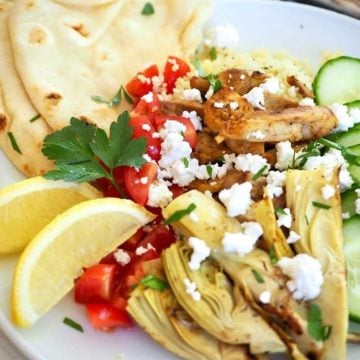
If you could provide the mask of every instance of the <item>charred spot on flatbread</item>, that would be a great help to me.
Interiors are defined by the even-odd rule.
[[[57,106],[61,100],[62,98],[62,96],[60,94],[56,93],[50,93],[45,97],[45,101],[51,106]]]
[[[40,27],[37,27],[33,28],[29,35],[29,42],[32,44],[39,44],[41,45],[45,43],[46,39],[46,34],[44,30]]]
[[[87,124],[97,126],[96,122],[92,120],[92,119],[85,115],[81,115],[80,117],[79,115],[79,119],[83,121]]]
[[[83,37],[89,37],[90,33],[84,24],[80,23],[76,24],[69,25],[71,24],[65,24],[68,26],[78,33],[80,35]]]
[[[0,113],[0,131],[3,131],[6,127],[8,122],[8,118],[4,113]]]

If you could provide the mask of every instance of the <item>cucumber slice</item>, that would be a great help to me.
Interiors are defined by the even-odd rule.
[[[354,100],[356,101],[349,102],[345,104],[348,108],[349,110],[358,109],[360,110],[360,100]]]
[[[360,184],[360,167],[355,165],[350,165],[348,168],[349,171],[354,181]],[[350,148],[353,152],[355,154],[359,156],[360,156],[360,145],[358,145]]]
[[[355,200],[357,199],[357,195],[354,190],[349,190],[341,194],[342,212],[345,213],[349,213],[351,217],[352,216],[355,215]]]
[[[348,295],[349,315],[351,320],[360,323],[360,238],[359,234],[360,230],[360,215],[356,215],[348,220],[344,221],[344,236],[345,242],[344,249],[344,253],[347,264],[347,277]]]
[[[360,145],[360,124],[356,124],[355,126],[348,130],[348,131],[336,134],[333,134],[327,137],[330,140],[347,147],[353,147],[359,145]]]
[[[316,76],[313,83],[313,88],[316,103],[320,105],[330,105],[334,103],[340,103],[342,104],[354,101],[360,99],[360,59],[346,56],[342,56],[335,59],[332,59],[328,61],[321,67]]]

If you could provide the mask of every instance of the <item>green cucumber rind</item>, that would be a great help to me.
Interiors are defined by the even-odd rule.
[[[321,66],[314,79],[312,86],[315,97],[315,103],[318,105],[331,105],[331,104],[321,101],[321,93],[320,95],[321,90],[320,83],[326,71],[332,66],[337,63],[341,61],[351,61],[358,62],[360,67],[360,59],[358,58],[347,56],[342,56],[335,58],[327,61]],[[347,102],[351,102],[356,101],[356,99],[352,99]],[[333,101],[333,103],[336,102],[336,101]]]
[[[360,98],[359,100],[355,100],[350,102],[344,103],[346,104],[343,104],[347,106],[350,111],[350,109],[354,109],[359,108],[360,110]]]

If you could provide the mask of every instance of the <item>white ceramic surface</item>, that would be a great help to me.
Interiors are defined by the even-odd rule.
[[[321,60],[321,53],[327,50],[336,51],[353,56],[360,57],[360,21],[331,12],[304,5],[265,0],[217,0],[211,22],[219,24],[231,23],[238,28],[241,37],[240,46],[241,50],[249,50],[263,47],[274,50],[285,50],[295,56],[308,60],[316,70]],[[146,359],[167,360],[176,358],[156,344],[140,330],[136,328],[126,331],[116,331],[110,334],[93,331],[86,318],[84,307],[74,304],[71,293],[31,329],[21,330],[13,327],[10,321],[9,297],[10,285],[16,257],[2,258],[0,260],[0,327],[15,345],[31,360],[139,360]],[[0,187],[22,178],[0,151]],[[69,316],[83,325],[85,330],[84,334],[77,332],[61,323],[65,316]],[[348,359],[360,359],[360,346],[350,348]],[[336,293],[333,300],[336,301]]]

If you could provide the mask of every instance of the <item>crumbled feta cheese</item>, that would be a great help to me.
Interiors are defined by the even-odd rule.
[[[244,98],[252,105],[256,108],[258,108],[264,110],[265,108],[264,89],[263,89],[259,87],[254,87],[254,88],[250,90],[247,94],[243,95],[243,99]]]
[[[292,217],[290,211],[290,209],[286,208],[284,210],[285,214],[281,213],[276,214],[278,215],[277,225],[280,227],[283,226],[290,229],[292,221]]]
[[[301,239],[300,235],[298,234],[294,231],[290,231],[290,233],[287,239],[287,243],[290,244],[294,243]]]
[[[145,101],[146,103],[150,103],[153,102],[153,94],[154,93],[150,92],[149,93],[141,97],[141,99]]]
[[[243,215],[246,213],[252,202],[251,197],[252,184],[249,181],[241,184],[237,183],[233,184],[231,188],[222,190],[219,193],[219,197],[220,201],[224,204],[227,210],[227,214],[231,217],[234,217],[239,215]]]
[[[150,185],[149,190],[148,196],[147,205],[153,207],[164,207],[168,205],[172,200],[173,196],[172,192],[169,189],[167,185],[163,182],[155,182]]]
[[[345,220],[350,218],[351,216],[349,212],[345,212],[347,213],[342,213],[342,219]]]
[[[196,111],[190,111],[192,112],[184,111],[183,110],[182,116],[189,119],[192,123],[196,131],[201,131],[202,129],[201,117],[198,116]]]
[[[360,198],[359,198],[355,200],[355,210],[356,214],[360,214]]]
[[[302,99],[299,103],[300,106],[315,106],[315,103],[313,99],[308,97],[306,97]]]
[[[211,85],[205,95],[206,100],[208,100],[213,96],[214,92],[214,87],[212,86]]]
[[[160,93],[161,93],[164,88],[165,84],[164,83],[164,78],[163,74],[158,75],[160,76],[155,76],[151,78],[151,81],[153,85],[153,91],[159,94]]]
[[[276,171],[270,171],[266,178],[268,184],[271,184],[275,186],[283,187],[285,185],[286,177],[286,172]]]
[[[140,256],[146,253],[150,250],[155,250],[155,249],[149,242],[146,247],[142,246],[141,246],[137,248],[136,247],[135,254],[138,256]]]
[[[167,168],[172,178],[172,182],[180,186],[186,186],[194,180],[195,180],[197,172],[199,167],[198,160],[194,159],[188,158],[187,164],[184,163],[183,159],[174,161],[171,166]]]
[[[156,132],[153,132],[151,136],[152,136],[152,138],[156,139],[160,138],[160,133]]]
[[[195,211],[192,211],[189,215],[190,220],[197,223],[198,221],[199,223],[200,219],[198,215],[197,215]]]
[[[340,190],[342,192],[347,191],[345,190],[350,189],[353,183],[353,180],[347,168],[347,164],[345,163],[344,162],[340,168],[339,176]]]
[[[148,154],[144,154],[143,157],[147,162],[152,162],[153,160],[151,158]]]
[[[169,117],[169,119],[165,121],[164,126],[161,130],[160,133],[161,138],[164,139],[170,134],[181,134],[185,132],[186,130],[186,126],[181,123],[180,122],[175,120],[171,120],[171,117]]]
[[[350,128],[354,126],[354,121],[353,119],[348,112],[348,109],[346,105],[344,105],[337,103],[335,103],[327,107],[333,112],[333,113],[337,119],[338,122],[337,127],[334,131],[334,132],[341,131],[346,131]]]
[[[194,271],[200,269],[201,262],[203,262],[206,258],[210,256],[210,249],[207,245],[205,241],[195,237],[191,237],[187,240],[189,245],[193,250],[190,261],[188,264],[190,269]]]
[[[250,139],[254,139],[261,140],[265,138],[266,136],[262,131],[258,130],[256,131],[255,131],[251,133],[247,136]]]
[[[183,99],[189,101],[196,101],[202,103],[202,100],[201,93],[198,89],[194,88],[190,89],[185,89],[182,94]]]
[[[295,152],[291,145],[290,141],[283,141],[285,142],[280,142],[276,144],[277,156],[277,161],[275,165],[276,168],[282,170],[286,170],[292,164],[294,157]]]
[[[179,70],[180,67],[176,60],[177,59],[171,58],[169,58],[168,61],[168,63],[172,64],[171,71],[173,72],[177,72],[175,71]]]
[[[240,76],[240,80],[244,80],[246,78],[245,74],[241,74]]]
[[[280,84],[279,79],[275,78],[270,78],[260,85],[260,86],[263,90],[268,92],[272,94],[275,94],[279,92],[280,90]]]
[[[141,177],[140,179],[140,183],[144,185],[147,184],[149,179],[147,178],[149,177]]]
[[[213,46],[219,48],[237,48],[239,41],[239,35],[237,30],[233,25],[228,24],[226,25],[218,25],[210,29],[207,33],[204,42],[207,46]]]
[[[180,160],[184,158],[189,158],[192,151],[192,149],[188,142],[184,141],[184,137],[178,134],[171,133],[164,139],[161,145],[161,152],[160,150],[161,157],[158,163],[162,168],[169,168],[176,160]]]
[[[335,188],[333,186],[329,185],[325,185],[321,190],[322,194],[322,196],[326,201],[335,195]]]
[[[235,110],[239,108],[239,104],[235,101],[232,102],[231,103],[230,101],[229,106],[231,110]]]
[[[224,103],[220,102],[214,102],[213,106],[216,108],[220,109],[224,108]]]
[[[271,199],[275,198],[273,197],[278,197],[282,195],[283,193],[283,188],[279,186],[275,186],[272,184],[267,184],[265,188],[265,192],[267,196]]]
[[[144,75],[142,74],[138,74],[137,77],[143,85],[144,83],[149,84],[151,83],[151,79],[150,79]]]
[[[250,153],[246,154],[241,154],[236,157],[234,161],[235,169],[245,172],[249,172],[253,174],[255,174],[266,165],[269,169],[269,166],[267,162],[267,159],[259,155],[254,155]],[[264,174],[268,173],[264,170]]]
[[[260,302],[264,304],[266,304],[270,303],[271,298],[271,294],[270,291],[264,291],[260,294],[259,298]]]
[[[260,236],[262,236],[263,232],[261,225],[255,222],[246,222],[242,224],[243,230],[242,232],[233,233],[225,232],[224,236],[222,240],[222,244],[225,252],[231,253],[236,252],[239,256],[243,256],[251,252]]]
[[[198,292],[197,287],[195,283],[190,281],[187,277],[183,281],[185,286],[185,290],[187,294],[188,294],[192,297],[194,301],[200,301],[201,297],[201,295],[199,291]]]
[[[128,264],[131,260],[131,258],[129,254],[125,251],[123,249],[119,249],[114,252],[114,257],[117,262],[118,263],[122,266],[124,266]]]
[[[306,254],[299,254],[292,258],[284,257],[279,260],[277,264],[285,275],[289,276],[291,280],[287,281],[287,286],[292,295],[295,300],[311,300],[315,298],[320,294],[322,285],[324,280],[321,268],[320,262],[314,258]]]
[[[149,132],[151,130],[151,126],[148,124],[143,124],[142,126],[142,130]]]

